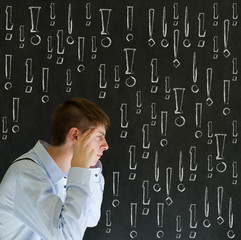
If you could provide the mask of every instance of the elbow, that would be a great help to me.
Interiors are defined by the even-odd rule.
[[[90,214],[88,218],[88,222],[87,226],[89,227],[93,227],[97,226],[100,219],[100,213],[95,214],[91,213],[93,214]]]

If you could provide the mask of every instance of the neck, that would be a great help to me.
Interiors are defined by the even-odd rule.
[[[63,173],[68,172],[71,166],[71,161],[73,153],[73,151],[70,146],[68,146],[64,144],[65,145],[57,146],[49,145],[49,148],[48,146],[47,151],[58,166],[62,171]]]

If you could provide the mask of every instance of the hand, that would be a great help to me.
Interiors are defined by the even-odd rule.
[[[96,129],[95,128],[93,129],[89,129],[86,131],[81,135],[79,137],[76,141],[74,148],[73,156],[71,162],[71,167],[80,167],[88,169],[95,164],[96,160],[96,155],[97,153],[91,148],[90,144],[91,140],[95,137],[96,133]]]

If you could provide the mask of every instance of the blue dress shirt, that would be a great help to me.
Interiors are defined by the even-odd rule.
[[[20,157],[22,160],[16,162],[11,165],[5,175],[0,185],[0,240],[60,240],[64,239],[81,240],[87,227],[92,227],[96,226],[99,220],[101,211],[100,210],[103,196],[104,182],[101,163],[99,160],[96,168],[87,169],[79,168],[71,168],[65,176],[50,156],[46,150],[47,144],[39,140],[32,150]],[[35,163],[25,158],[34,159]]]

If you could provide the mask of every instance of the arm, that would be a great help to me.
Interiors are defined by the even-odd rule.
[[[101,206],[103,197],[104,185],[104,178],[101,172],[101,168],[97,168],[95,169],[91,169],[92,174],[90,190],[91,194],[90,200],[88,204],[88,210],[89,208],[88,215],[88,220],[87,225],[88,227],[92,227],[96,226],[100,218],[101,212]]]
[[[88,203],[91,195],[90,192],[90,186],[91,174],[89,170],[78,168],[74,168],[70,169],[67,185],[67,193],[65,202],[63,203],[59,197],[55,194],[52,186],[40,167],[33,163],[31,163],[31,169],[25,169],[19,173],[15,180],[16,184],[14,199],[14,215],[21,220],[34,231],[38,233],[43,239],[82,239],[86,227],[86,220],[88,217]]]

